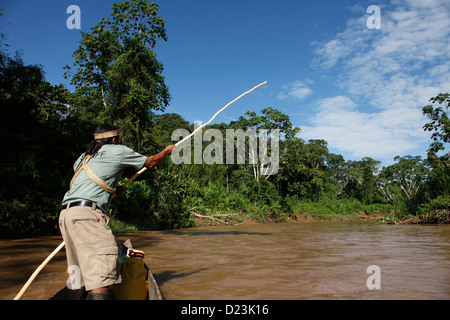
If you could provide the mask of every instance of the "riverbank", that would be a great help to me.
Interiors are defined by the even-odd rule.
[[[350,206],[331,206],[325,207],[319,203],[304,203],[291,213],[256,210],[251,212],[228,213],[216,212],[191,212],[191,223],[189,227],[218,226],[225,225],[257,224],[278,223],[304,223],[326,221],[355,222],[372,222],[380,224],[392,224],[396,225],[411,224],[450,224],[450,210],[445,209],[428,212],[417,215],[407,215],[399,216],[393,206],[387,205],[361,205],[353,211]],[[112,219],[110,224],[114,233],[125,233],[151,230],[143,220],[128,222]]]
[[[194,227],[229,225],[272,223],[305,223],[327,221],[352,222],[378,222],[383,221],[389,215],[378,212],[370,214],[362,210],[361,212],[352,214],[342,215],[336,215],[338,214],[323,216],[318,216],[310,212],[307,212],[300,214],[295,213],[289,216],[283,218],[269,219],[247,219],[242,217],[239,219],[234,219],[232,218],[224,220],[222,216],[199,216],[195,219],[195,223]]]
[[[398,218],[393,215],[388,215],[379,220],[380,223],[389,224],[450,224],[450,210],[443,209],[435,211],[425,213],[418,215],[414,215],[416,216],[411,215],[400,218]]]
[[[362,211],[344,215],[340,214],[318,215],[311,212],[295,213],[280,219],[281,218],[271,219],[246,219],[242,217],[239,219],[233,219],[233,218],[224,220],[222,215],[214,216],[200,216],[195,219],[195,227],[214,225],[224,225],[229,224],[233,225],[246,224],[269,223],[302,223],[326,221],[354,222],[361,221],[375,222],[381,224],[392,224],[396,225],[415,224],[450,224],[450,210],[441,210],[437,212],[431,212],[419,215],[411,215],[400,217],[397,216],[395,211],[393,210],[389,212],[381,212],[377,211],[369,213],[365,211]],[[233,217],[233,215],[225,215],[228,216]]]

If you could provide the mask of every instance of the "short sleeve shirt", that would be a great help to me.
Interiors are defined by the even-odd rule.
[[[140,154],[125,146],[121,145],[108,144],[101,147],[99,151],[89,160],[88,165],[94,173],[108,185],[115,189],[123,174],[124,168],[133,167],[136,171],[141,169],[144,165],[147,157]],[[109,207],[112,198],[111,194],[106,191],[95,182],[82,170],[75,179],[70,190],[65,195],[62,202],[63,206],[76,201],[85,200],[95,202],[105,213]],[[82,154],[77,160],[74,165],[74,172],[80,166],[86,154]]]

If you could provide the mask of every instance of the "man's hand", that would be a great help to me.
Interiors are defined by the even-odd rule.
[[[159,153],[155,155],[148,157],[146,161],[144,166],[149,169],[150,169],[160,164],[166,156],[169,156],[173,151],[175,147],[175,145],[170,145],[165,148]]]
[[[116,186],[116,191],[114,195],[114,198],[116,198],[123,194],[124,193],[126,188],[123,186],[118,186],[117,188]]]
[[[166,153],[166,155],[171,155],[173,151],[176,147],[176,145],[171,145],[167,146],[164,150]]]

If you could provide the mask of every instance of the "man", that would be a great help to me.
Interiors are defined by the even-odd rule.
[[[74,165],[75,174],[70,185],[70,190],[66,193],[62,202],[62,209],[59,220],[60,229],[65,242],[68,270],[76,270],[79,277],[75,289],[84,286],[88,293],[87,300],[101,300],[110,299],[109,290],[110,286],[121,282],[117,244],[109,226],[109,218],[107,213],[111,200],[124,192],[124,187],[116,187],[126,167],[132,167],[137,171],[143,167],[152,168],[161,163],[165,157],[171,154],[175,146],[171,145],[156,155],[146,157],[119,143],[119,134],[115,126],[102,125],[97,128],[91,143],[85,153],[78,158]]]

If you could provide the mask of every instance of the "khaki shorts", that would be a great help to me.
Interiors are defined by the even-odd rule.
[[[99,209],[83,206],[75,206],[61,211],[59,219],[60,228],[65,244],[69,276],[68,287],[72,289],[78,289],[84,286],[87,291],[94,289],[121,283],[117,243],[108,224],[110,218]]]

